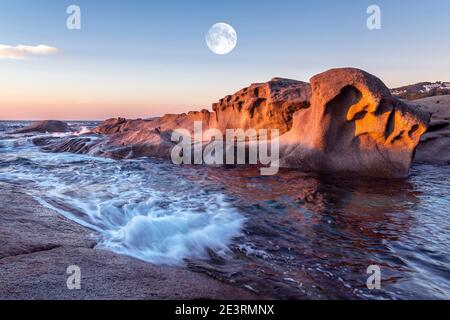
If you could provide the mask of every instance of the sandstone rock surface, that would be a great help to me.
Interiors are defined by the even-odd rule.
[[[282,166],[294,167],[313,171],[331,173],[352,173],[375,177],[394,178],[407,177],[411,165],[415,150],[422,136],[427,129],[429,114],[421,111],[391,96],[389,89],[376,77],[358,69],[349,68],[331,70],[315,76],[311,79],[312,95],[310,108],[298,111],[295,115],[292,129],[281,138],[282,152]]]
[[[213,108],[215,116],[210,123],[210,127],[216,128],[222,131],[226,129],[241,129],[246,130],[251,128],[256,130],[263,129],[278,129],[282,135],[292,127],[292,121],[294,113],[299,110],[309,107],[309,103],[311,91],[308,83],[294,80],[279,78],[275,78],[268,82],[254,84],[222,99],[217,103],[213,104]]]
[[[218,129],[223,132],[227,129],[278,129],[282,134],[280,138],[280,163],[282,167],[297,168],[301,170],[329,173],[348,173],[373,177],[392,178],[407,177],[416,148],[429,123],[430,113],[394,97],[380,79],[361,70],[353,68],[342,68],[327,71],[312,78],[310,84],[298,81],[276,78],[264,84],[255,84],[223,99],[213,105],[214,113],[206,110],[177,115],[170,115],[148,120],[109,119],[92,131],[104,138],[83,137],[69,138],[53,142],[43,148],[49,151],[68,151],[119,158],[133,158],[145,156],[154,156],[168,158],[175,143],[171,139],[172,131],[179,129],[187,129],[192,135],[194,121],[201,121],[204,129],[211,128]]]
[[[47,133],[57,133],[70,132],[72,131],[68,124],[64,122],[55,120],[47,120],[43,121],[37,121],[32,123],[28,126],[18,130],[13,133],[30,133],[34,132]]]
[[[241,90],[232,96],[228,96],[212,106],[215,112],[204,110],[180,114],[169,114],[158,118],[129,120],[124,118],[115,118],[106,120],[91,132],[93,133],[107,136],[106,141],[85,136],[73,138],[64,138],[57,141],[51,141],[43,148],[47,151],[85,153],[97,156],[105,156],[119,159],[152,156],[164,158],[170,158],[171,150],[177,144],[171,140],[172,131],[179,129],[186,129],[193,136],[194,122],[201,122],[203,130],[214,128],[221,130],[230,129],[264,128],[271,129],[278,129],[282,134],[292,127],[292,116],[296,111],[309,106],[310,92],[310,87],[308,83],[287,79],[275,78],[267,83],[254,84],[247,88]],[[42,140],[36,142],[42,145]]]

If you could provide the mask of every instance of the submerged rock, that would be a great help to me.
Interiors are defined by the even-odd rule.
[[[45,133],[59,133],[70,132],[72,131],[68,124],[64,122],[55,120],[47,120],[43,121],[37,121],[30,124],[30,125],[23,128],[15,131],[14,133],[30,133],[34,132]]]

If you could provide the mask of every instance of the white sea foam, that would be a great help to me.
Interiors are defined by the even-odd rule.
[[[224,257],[229,251],[228,247],[232,239],[240,235],[245,220],[229,203],[224,195],[213,190],[207,190],[196,182],[181,177],[173,172],[169,164],[142,160],[121,161],[70,154],[51,154],[39,152],[36,147],[28,146],[19,150],[14,149],[15,159],[26,159],[33,165],[22,163],[6,168],[0,168],[0,180],[16,181],[21,180],[32,181],[36,185],[33,194],[41,203],[57,211],[78,223],[97,231],[100,236],[98,247],[129,255],[152,263],[178,265],[183,263],[185,259],[207,259],[210,250]]]
[[[186,258],[208,258],[208,250],[212,250],[217,254],[224,256],[228,251],[227,246],[233,238],[239,235],[243,220],[240,216],[219,197],[211,201],[215,203],[215,208],[202,213],[186,210],[179,206],[174,210],[156,210],[151,202],[141,203],[125,210],[132,210],[129,214],[133,217],[123,226],[112,230],[98,246],[108,248],[116,252],[123,253],[148,261],[167,264],[179,264]],[[111,212],[117,211],[115,207]]]
[[[70,207],[86,214],[89,219],[81,219],[66,209],[54,208],[69,217],[100,232],[101,239],[97,247],[129,255],[150,262],[160,264],[181,264],[185,258],[208,258],[208,250],[212,250],[217,254],[224,256],[229,252],[227,247],[233,238],[239,236],[244,220],[242,216],[224,200],[222,194],[210,195],[208,199],[200,196],[197,200],[195,195],[189,195],[189,199],[178,199],[174,196],[167,193],[163,194],[155,190],[147,190],[140,196],[139,186],[133,191],[123,193],[119,190],[113,191],[114,187],[105,189],[101,186],[95,185],[88,189],[90,195],[74,197],[74,191],[70,186],[58,185],[51,193],[53,199],[60,199]]]
[[[89,133],[92,131],[90,129],[86,127],[82,127],[80,130],[73,134],[77,136]]]

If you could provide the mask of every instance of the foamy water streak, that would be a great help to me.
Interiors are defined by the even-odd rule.
[[[3,181],[23,185],[23,192],[30,192],[44,204],[80,223],[98,231],[100,247],[131,255],[156,263],[181,264],[185,258],[193,258],[188,265],[193,270],[206,273],[214,278],[259,292],[265,297],[278,299],[450,299],[449,265],[450,249],[448,209],[450,205],[450,166],[413,166],[410,179],[392,181],[319,175],[284,169],[275,176],[261,177],[258,168],[223,168],[203,166],[174,166],[167,162],[155,159],[120,161],[67,154],[44,154],[32,145],[26,135],[15,136],[5,133],[22,127],[27,123],[0,122],[0,188]],[[367,267],[376,264],[382,266],[383,282],[381,290],[366,290]],[[84,125],[91,129],[95,123],[75,122],[71,126],[82,132]],[[245,237],[232,238],[239,234],[244,222],[241,214],[245,216]],[[227,254],[229,247],[233,254],[222,260],[212,253]],[[215,258],[208,260],[196,259],[210,256]]]
[[[33,195],[43,204],[58,211],[67,217],[98,232],[100,236],[98,247],[129,255],[149,262],[161,264],[182,264],[185,259],[207,259],[210,249],[216,254],[224,256],[229,252],[228,247],[233,238],[239,236],[245,219],[228,203],[224,195],[214,190],[207,190],[194,182],[178,176],[173,167],[164,162],[140,160],[118,161],[71,154],[50,154],[41,152],[25,138],[0,141],[1,162],[8,165],[0,167],[0,181],[31,183],[36,186]]]

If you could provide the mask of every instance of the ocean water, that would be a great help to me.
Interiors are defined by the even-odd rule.
[[[0,182],[17,184],[43,204],[82,225],[96,231],[98,247],[134,257],[155,264],[179,265],[271,298],[284,299],[407,299],[450,298],[450,166],[415,166],[409,179],[397,180],[359,179],[302,173],[296,170],[281,170],[277,176],[261,176],[257,168],[239,167],[177,166],[165,160],[149,158],[120,161],[65,153],[57,154],[41,152],[31,141],[34,135],[12,135],[7,132],[23,126],[24,122],[0,122]],[[381,270],[381,289],[367,289],[367,267],[377,265]],[[92,122],[73,122],[80,132],[97,124]]]

